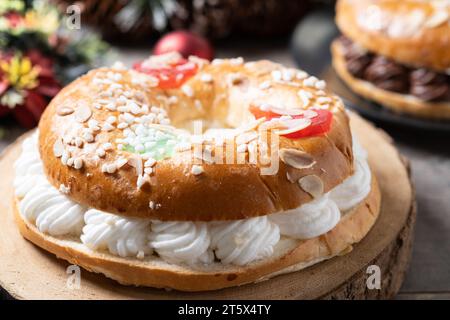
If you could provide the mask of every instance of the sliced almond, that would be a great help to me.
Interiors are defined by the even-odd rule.
[[[436,12],[426,20],[425,25],[428,28],[434,28],[439,26],[444,23],[448,21],[450,17],[449,16],[448,12],[445,10],[436,10]]]
[[[315,198],[316,198],[320,197],[323,193],[324,192],[324,188],[323,181],[316,175],[308,175],[299,179],[298,182],[301,188]]]
[[[124,158],[121,158],[117,159],[115,163],[116,163],[117,167],[118,168],[120,169],[122,167],[127,163],[128,163],[128,159]]]
[[[285,109],[272,106],[270,106],[270,111],[282,115],[288,115],[292,116],[301,115],[305,112],[304,111],[303,109]]]
[[[246,144],[258,138],[258,133],[255,131],[250,131],[239,135],[239,136],[236,137],[236,142],[238,145],[242,144]]]
[[[283,148],[279,151],[279,156],[282,161],[286,164],[297,169],[304,169],[312,167],[316,162],[311,155],[303,151],[295,149],[291,149]]]
[[[265,122],[260,125],[258,129],[260,131],[266,131],[274,129],[283,128],[285,128],[281,120],[277,119],[273,119],[269,121],[267,121]],[[275,132],[278,133],[278,131]]]
[[[249,62],[245,64],[245,68],[254,73],[256,77],[257,76],[261,76],[267,74],[280,67],[276,64],[266,60],[261,60],[263,61],[255,62]]]
[[[143,168],[142,157],[138,155],[132,155],[128,160],[128,164],[132,166],[136,169],[136,173],[138,176],[142,176],[143,174]]]
[[[313,118],[319,115],[318,114],[316,111],[310,109],[306,109],[308,110],[305,110],[304,115],[307,118]]]
[[[292,174],[288,171],[286,174],[287,180],[292,183],[295,183],[297,181]]]
[[[57,110],[57,114],[60,116],[64,116],[72,114],[74,111],[75,110],[71,107],[67,106],[60,106]]]
[[[144,185],[145,184],[150,182],[150,178],[148,174],[143,174],[145,175],[140,175],[138,176],[136,184],[139,189],[141,189]]]
[[[265,119],[267,118],[263,117],[258,119],[253,120],[242,126],[237,128],[236,131],[236,135],[238,135],[245,132],[254,130],[255,129],[267,120]]]
[[[54,144],[53,148],[53,152],[55,156],[59,158],[60,157],[63,155],[64,151],[64,145],[61,139],[57,139]]]
[[[83,104],[77,108],[75,112],[75,116],[77,121],[81,123],[83,123],[89,120],[92,115],[92,111],[90,107],[88,105],[84,104]]]
[[[279,135],[287,135],[304,129],[311,125],[311,120],[307,118],[302,118],[300,119],[296,119],[284,121],[284,125],[288,127],[288,129],[282,130],[275,132]]]

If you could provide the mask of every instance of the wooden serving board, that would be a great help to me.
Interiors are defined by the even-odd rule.
[[[318,264],[301,271],[276,277],[267,281],[223,290],[201,293],[188,293],[158,289],[123,286],[101,275],[82,270],[80,289],[71,289],[67,285],[68,276],[66,270],[68,263],[55,257],[22,238],[15,225],[10,204],[13,194],[12,182],[13,178],[13,163],[20,151],[21,139],[10,146],[0,157],[0,249],[0,286],[11,297],[21,299],[315,299],[319,298],[332,299],[357,299],[392,298],[399,290],[409,263],[413,238],[413,232],[416,214],[413,188],[410,181],[409,164],[396,150],[389,136],[356,115],[352,115],[352,127],[369,153],[369,162],[378,179],[382,193],[381,212],[377,222],[367,236],[348,254]],[[368,289],[366,283],[368,276],[367,267],[371,265],[378,265],[381,270],[381,289]]]

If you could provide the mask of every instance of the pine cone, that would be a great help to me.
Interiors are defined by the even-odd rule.
[[[307,9],[309,1],[304,0],[184,0],[147,0],[147,3],[174,3],[174,10],[167,13],[170,27],[174,29],[187,29],[209,38],[224,38],[232,33],[261,36],[272,36],[284,34],[292,30]],[[157,33],[152,23],[152,11],[141,12],[136,18],[131,29],[125,31],[117,25],[117,16],[127,4],[133,0],[80,0],[74,3],[78,4],[82,7],[82,23],[87,23],[97,26],[105,38],[112,40],[124,40],[128,43],[147,39]],[[67,6],[74,2],[69,0],[52,0]],[[143,4],[146,0],[141,0]]]
[[[224,38],[232,33],[261,36],[272,36],[284,34],[291,31],[308,7],[308,2],[305,0],[301,1],[283,0],[268,0],[264,1],[256,0],[178,0],[179,7],[170,20],[171,26],[175,29],[189,29],[195,32],[210,38]]]
[[[81,24],[85,23],[97,27],[105,39],[111,41],[123,41],[135,43],[147,40],[151,35],[155,34],[150,13],[144,11],[138,18],[131,29],[125,31],[117,24],[116,20],[117,14],[132,0],[79,0],[75,2],[68,0],[52,0],[61,6],[64,13],[67,6],[75,4],[81,6]]]
[[[338,0],[309,0],[313,6],[317,6],[322,7],[320,6],[330,7],[334,7],[337,1]]]

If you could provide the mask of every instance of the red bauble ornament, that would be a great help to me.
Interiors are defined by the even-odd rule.
[[[175,51],[179,52],[184,58],[188,58],[190,55],[194,55],[204,59],[211,60],[214,54],[213,49],[210,43],[204,38],[200,36],[190,32],[186,31],[175,31],[167,34],[160,39],[156,44],[153,53],[157,55]]]

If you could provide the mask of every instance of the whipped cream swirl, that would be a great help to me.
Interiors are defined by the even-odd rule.
[[[210,238],[207,223],[197,222],[165,222],[154,220],[152,222],[152,231],[149,235],[150,246],[165,260],[169,262],[176,263],[185,262],[190,264],[201,263],[211,263],[214,259],[214,255],[212,251],[208,249],[210,245]]]
[[[40,178],[35,181],[35,185],[25,196],[21,201],[19,209],[22,215],[30,221],[35,222],[36,226],[40,231],[54,236],[69,235],[79,235],[83,226],[83,215],[85,211],[84,207],[70,200],[54,188],[44,179]]]
[[[363,200],[369,193],[371,189],[371,173],[370,168],[367,162],[367,153],[361,146],[355,137],[353,137],[354,169],[354,174],[346,179],[343,183],[339,185],[330,191],[330,198],[335,201],[338,207],[342,211],[346,211],[352,208]]]
[[[354,158],[356,158],[362,160],[367,160],[368,154],[366,150],[364,149],[360,143],[358,138],[354,135],[352,135],[352,147]]]
[[[16,196],[21,198],[37,184],[39,179],[44,175],[42,162],[37,147],[38,143],[38,133],[36,132],[29,137],[25,139],[22,145],[22,152],[20,156],[16,161],[14,165],[15,171],[14,187]]]
[[[216,257],[226,264],[244,265],[256,260],[262,259],[273,254],[273,248],[280,238],[280,232],[278,226],[270,221],[266,216],[242,220],[221,222],[211,222],[211,246],[215,251]]]
[[[142,259],[147,254],[152,252],[147,240],[147,236],[150,231],[150,221],[147,219],[127,218],[111,214],[95,209],[90,209],[85,213],[84,220],[86,224],[83,228],[83,233],[80,238],[83,243],[92,249],[99,250],[103,250],[107,249],[110,253],[123,257],[135,256]]]
[[[334,201],[330,200],[328,194],[326,194],[321,197],[317,198],[312,201],[297,208],[279,213],[270,215],[270,220],[277,224],[279,226],[281,234],[290,237],[297,239],[307,239],[315,237],[325,233],[334,228],[339,221],[341,216],[341,214],[338,207]]]

